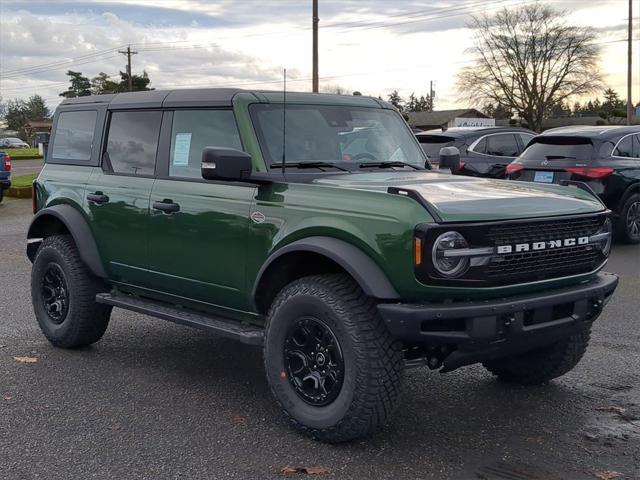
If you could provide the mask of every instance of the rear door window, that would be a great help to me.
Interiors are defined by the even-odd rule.
[[[84,111],[69,111],[60,113],[58,117],[55,132],[51,155],[58,163],[63,163],[66,161],[77,163],[89,162],[91,158],[97,115],[96,110],[88,110]]]
[[[516,157],[519,153],[519,147],[515,135],[511,134],[497,134],[495,135],[490,135],[486,137],[487,143],[486,150],[486,154],[494,156]]]
[[[156,155],[162,115],[161,111],[112,112],[109,128],[106,152],[108,156],[108,167],[115,173],[133,175],[153,176],[155,172]]]
[[[242,146],[234,115],[231,110],[176,110],[173,115],[171,142],[169,176],[192,178],[201,178],[201,161],[203,148],[210,146],[233,148],[242,151]]]

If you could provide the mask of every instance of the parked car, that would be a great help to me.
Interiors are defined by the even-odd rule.
[[[301,431],[325,442],[340,442],[365,436],[386,420],[400,397],[405,362],[447,372],[479,361],[496,377],[512,383],[542,384],[569,371],[578,363],[588,344],[590,328],[617,287],[618,277],[601,271],[609,254],[611,224],[603,204],[588,192],[553,185],[525,188],[513,182],[455,176],[434,172],[411,130],[393,106],[376,98],[292,93],[271,92],[230,89],[202,89],[140,92],[65,99],[55,112],[50,150],[34,188],[35,215],[28,230],[27,254],[32,264],[31,293],[35,316],[43,333],[55,347],[72,348],[95,343],[105,334],[113,306],[214,332],[263,348],[266,377],[273,393],[291,423]]]
[[[4,197],[4,191],[11,187],[11,159],[9,155],[4,152],[0,152],[0,203]]]
[[[29,145],[25,142],[18,138],[3,138],[1,139],[0,140],[0,148],[30,148]]]
[[[508,179],[542,183],[560,183],[564,181],[579,181],[587,184],[613,213],[614,228],[617,238],[626,243],[640,243],[640,126],[576,126],[551,129],[534,138],[522,155],[507,167]]]
[[[439,153],[442,147],[454,146],[460,151],[460,165],[452,169],[453,174],[492,178],[504,178],[506,165],[522,152],[535,133],[527,129],[521,128],[491,127],[455,127],[444,131],[434,130],[416,133],[419,143],[433,164],[439,165]]]

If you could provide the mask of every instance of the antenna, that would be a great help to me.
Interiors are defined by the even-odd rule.
[[[286,68],[283,68],[283,82],[284,86],[283,93],[283,123],[282,148],[283,148],[282,155],[282,168],[281,168],[284,180],[286,181],[286,176],[285,172],[286,168],[286,81],[287,77]]]

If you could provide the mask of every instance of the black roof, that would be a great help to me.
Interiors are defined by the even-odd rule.
[[[472,136],[480,136],[488,133],[511,132],[529,133],[534,134],[535,133],[527,129],[519,127],[502,127],[497,126],[493,127],[453,127],[443,131],[439,130],[430,130],[416,133],[416,136],[444,136],[456,138],[464,138]]]
[[[576,126],[560,127],[547,130],[540,135],[543,136],[561,136],[565,137],[570,136],[576,137],[595,138],[606,140],[616,139],[630,133],[640,133],[640,125],[634,126]]]
[[[88,104],[108,104],[110,109],[149,108],[174,107],[216,107],[231,106],[234,96],[239,93],[246,93],[254,95],[259,102],[282,102],[283,92],[259,90],[246,90],[235,88],[200,88],[196,89],[154,90],[78,97],[63,100],[61,106]],[[305,92],[287,92],[287,100],[303,102],[352,105],[380,108],[391,108],[388,103],[371,97],[346,95],[320,94]]]
[[[64,100],[60,105],[66,105],[96,103],[107,103],[111,109],[130,108],[145,108],[180,106],[230,106],[233,96],[244,90],[229,88],[209,88],[207,89],[156,90],[142,91],[79,97]]]

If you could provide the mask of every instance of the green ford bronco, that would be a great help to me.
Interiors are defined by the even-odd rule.
[[[28,232],[27,254],[33,264],[31,287],[35,316],[45,336],[57,347],[73,348],[95,343],[105,332],[114,306],[224,335],[264,349],[264,364],[271,391],[293,425],[314,438],[333,443],[365,436],[387,419],[398,401],[405,366],[424,366],[446,372],[479,362],[501,380],[524,384],[544,383],[573,369],[587,349],[591,326],[616,288],[618,277],[602,271],[611,247],[611,224],[605,206],[582,185],[544,185],[456,176],[434,171],[407,124],[392,106],[376,98],[222,89],[139,92],[67,99],[57,108],[46,163],[34,186],[34,217]],[[444,151],[441,160],[455,162],[456,151]]]

